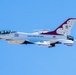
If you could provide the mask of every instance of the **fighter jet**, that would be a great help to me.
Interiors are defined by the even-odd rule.
[[[69,46],[73,46],[74,42],[74,37],[70,35],[70,34],[72,27],[76,21],[76,18],[70,18],[66,20],[66,21],[53,31],[43,30],[31,33],[19,32],[15,31],[5,30],[0,31],[0,39],[3,39],[7,41],[8,43],[13,44],[34,44],[44,46],[48,46],[50,48],[55,47],[56,44],[63,44]]]

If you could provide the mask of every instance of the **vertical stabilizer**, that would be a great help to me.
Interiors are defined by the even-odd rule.
[[[72,27],[76,21],[76,18],[70,18],[66,20],[66,21],[53,31],[51,32],[43,33],[43,34],[56,35],[69,35],[72,28]]]

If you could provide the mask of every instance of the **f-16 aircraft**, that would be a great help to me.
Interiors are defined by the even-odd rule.
[[[6,30],[0,31],[0,39],[3,39],[7,41],[8,43],[13,44],[33,44],[45,46],[46,46],[50,47],[48,48],[55,47],[56,44],[63,44],[69,46],[73,46],[74,42],[74,37],[70,35],[70,30],[71,32],[72,27],[76,21],[76,18],[70,18],[66,20],[66,21],[53,31],[50,31],[44,30],[31,33],[29,33],[19,32]]]

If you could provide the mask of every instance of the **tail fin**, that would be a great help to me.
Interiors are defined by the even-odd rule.
[[[72,27],[76,21],[76,18],[70,18],[68,19],[56,29],[55,30],[51,32],[43,33],[43,34],[56,35],[69,35],[72,28]]]

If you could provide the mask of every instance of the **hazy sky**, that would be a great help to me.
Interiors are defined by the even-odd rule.
[[[70,47],[63,45],[58,45],[54,48],[42,47],[34,45],[15,45],[9,44],[5,41],[4,40],[0,40],[0,75],[76,75],[76,44],[75,42],[74,46]],[[5,30],[3,29],[10,30],[26,32],[32,32],[36,30],[43,29],[48,29],[53,30],[66,20],[66,19],[70,17],[75,18],[76,16],[76,0],[0,0],[0,30]],[[71,35],[75,37],[76,39],[76,24],[75,24],[72,30],[72,31]]]

